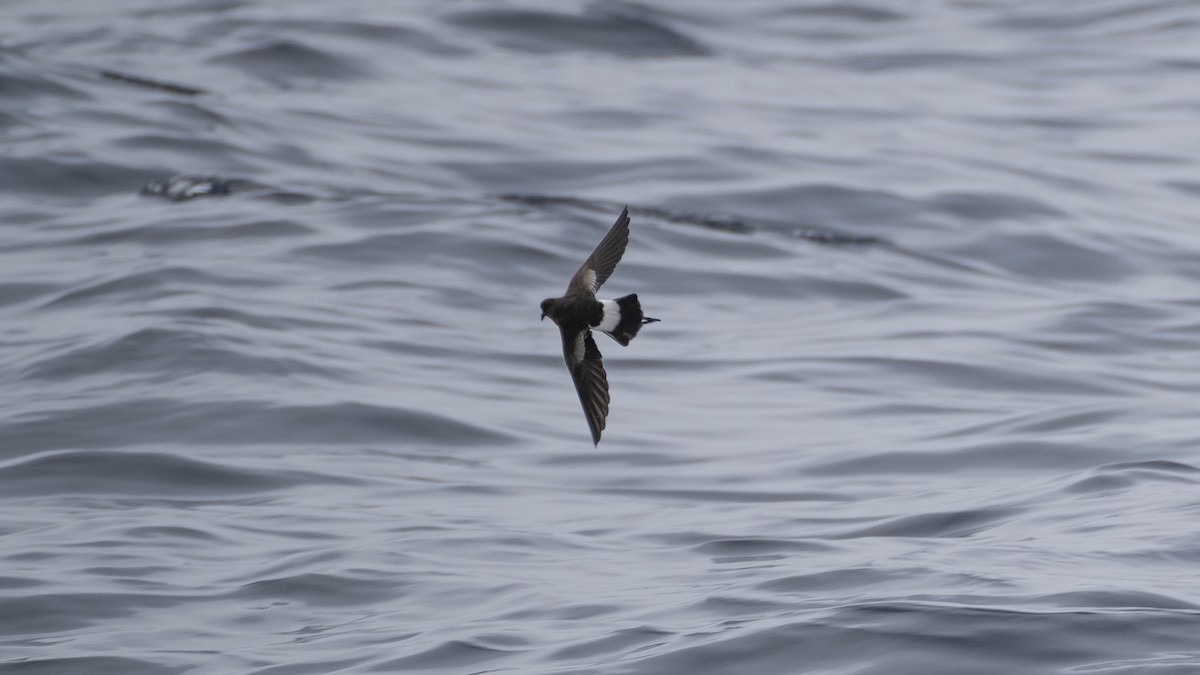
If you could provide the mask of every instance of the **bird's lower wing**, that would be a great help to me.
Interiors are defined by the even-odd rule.
[[[595,444],[598,444],[605,426],[610,402],[609,389],[600,351],[593,340],[590,330],[585,329],[573,333],[563,332],[564,356],[584,411]]]

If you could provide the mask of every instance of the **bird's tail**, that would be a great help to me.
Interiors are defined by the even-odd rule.
[[[644,324],[660,321],[653,318],[645,317],[636,294],[631,294],[626,296],[614,299],[619,309],[620,317],[615,329],[606,333],[623,346],[627,345],[635,337]]]

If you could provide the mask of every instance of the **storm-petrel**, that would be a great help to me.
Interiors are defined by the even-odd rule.
[[[591,329],[595,328],[607,334],[623,346],[627,346],[644,324],[659,321],[644,316],[636,293],[610,300],[597,300],[596,292],[609,277],[622,256],[629,239],[629,218],[627,206],[607,234],[571,279],[564,297],[546,299],[541,303],[542,319],[548,316],[560,327],[565,359],[587,419],[594,443],[598,445],[606,420],[610,401],[609,390],[601,354],[592,337]]]

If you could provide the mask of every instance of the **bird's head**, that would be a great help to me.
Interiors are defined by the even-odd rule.
[[[541,306],[541,319],[544,320],[548,314],[553,315],[551,311],[555,303],[555,299],[551,298],[542,301]]]

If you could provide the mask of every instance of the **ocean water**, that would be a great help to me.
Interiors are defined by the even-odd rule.
[[[669,674],[1200,673],[1200,4],[1170,0],[1016,1],[487,2],[252,0],[6,0],[0,7],[0,674],[410,673]],[[638,293],[653,323],[627,349],[600,337],[613,398],[606,436],[594,449],[550,322],[538,322],[540,299],[556,295],[627,203],[633,240],[606,293]]]

